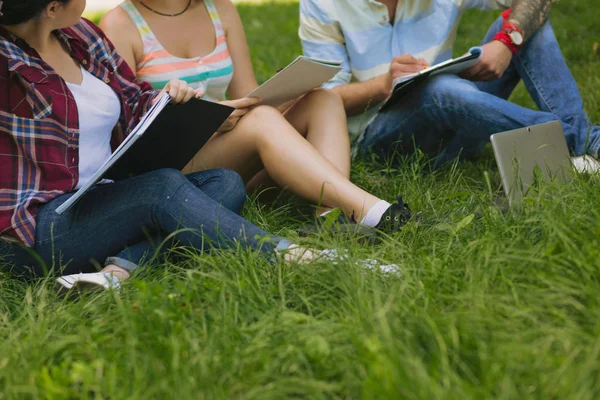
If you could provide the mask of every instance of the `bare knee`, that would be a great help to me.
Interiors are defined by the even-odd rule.
[[[238,122],[243,126],[244,130],[247,130],[260,137],[269,135],[280,130],[284,126],[289,124],[283,115],[275,108],[268,106],[258,106],[250,111]]]
[[[311,91],[304,96],[303,101],[308,101],[312,105],[319,108],[326,107],[330,109],[343,109],[344,105],[341,96],[332,90],[319,88]]]
[[[243,119],[251,119],[255,122],[267,123],[270,122],[276,122],[284,119],[281,113],[276,109],[270,106],[261,105],[252,109]]]

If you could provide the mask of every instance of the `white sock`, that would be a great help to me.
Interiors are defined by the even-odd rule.
[[[372,227],[374,227],[380,222],[383,215],[388,209],[392,205],[384,200],[380,200],[370,209],[359,223],[360,224]]]
[[[333,209],[329,209],[331,210],[328,210],[320,214],[319,213],[319,217],[323,217],[327,215],[333,211]]]

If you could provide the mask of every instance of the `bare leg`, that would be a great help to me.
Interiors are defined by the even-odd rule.
[[[319,154],[315,148],[299,134],[297,130],[275,109],[262,106],[254,109],[241,119],[236,128],[229,132],[215,135],[199,152],[187,168],[195,171],[214,168],[228,168],[237,171],[247,182],[264,168],[278,185],[289,188],[292,192],[313,202],[329,207],[340,207],[349,215],[354,215],[358,221],[379,199],[354,185],[329,161]]]
[[[346,116],[342,102],[339,96],[333,92],[326,90],[319,89],[311,92],[303,97],[284,113],[286,119],[311,145],[349,180],[350,174],[350,144],[346,121]],[[248,182],[247,189],[251,192],[261,189],[274,187],[275,183],[264,169]],[[317,210],[318,215],[327,210],[320,206]]]
[[[348,179],[350,178],[351,158],[351,151],[345,110],[340,96],[331,91],[319,89],[307,94],[284,114],[286,118],[295,129],[307,139],[309,143]],[[328,209],[320,206],[316,211],[318,216]]]
[[[335,92],[319,89],[309,93],[288,110],[284,115],[290,124],[313,145],[316,150],[322,155],[348,179],[350,176],[350,144],[346,120],[346,116],[341,98]]]

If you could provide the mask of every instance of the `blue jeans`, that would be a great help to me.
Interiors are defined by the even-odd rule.
[[[14,274],[26,278],[51,274],[69,274],[95,271],[93,264],[115,264],[132,272],[142,262],[147,261],[155,254],[155,250],[171,233],[174,241],[199,250],[228,247],[236,243],[271,255],[279,243],[287,242],[275,236],[271,236],[238,215],[246,199],[244,183],[237,173],[222,169],[194,173],[186,176],[177,170],[163,169],[114,183],[97,186],[82,198],[77,204],[62,215],[56,214],[55,209],[73,194],[66,194],[40,207],[37,217],[36,242],[34,247],[30,249],[20,245],[0,241],[0,263],[9,266]],[[161,248],[168,250],[168,245]]]
[[[438,155],[434,166],[439,166],[459,156],[470,157],[479,152],[492,134],[556,120],[561,120],[568,145],[573,155],[590,154],[597,158],[600,147],[600,127],[592,125],[584,111],[581,97],[576,83],[565,62],[550,22],[546,22],[526,43],[513,59],[510,66],[501,78],[492,82],[471,82],[452,75],[436,76],[412,90],[395,106],[381,113],[368,126],[360,146],[361,153],[372,152],[383,158],[394,155],[391,153],[408,154],[414,152],[415,146],[431,157]],[[536,111],[506,101],[520,80],[524,82],[525,86],[540,110]],[[488,32],[482,43],[490,42],[501,28],[503,21],[499,18]]]

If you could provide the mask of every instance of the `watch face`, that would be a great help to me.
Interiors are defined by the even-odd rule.
[[[516,31],[512,31],[509,35],[513,43],[518,46],[522,45],[524,40],[522,35],[520,32]]]

